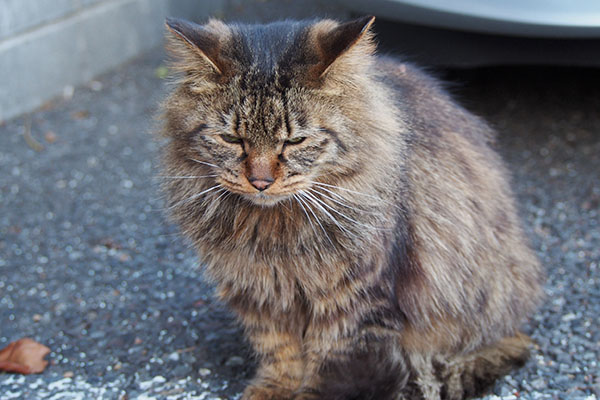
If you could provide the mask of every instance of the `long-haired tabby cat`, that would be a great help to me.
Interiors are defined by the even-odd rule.
[[[169,49],[174,55],[179,84],[164,103],[164,170],[172,178],[165,186],[174,220],[194,243],[220,297],[235,310],[260,361],[256,376],[243,393],[243,400],[324,399],[462,399],[481,394],[496,379],[527,360],[529,340],[518,328],[541,298],[541,270],[521,231],[504,164],[489,145],[494,136],[487,124],[453,102],[436,81],[415,67],[376,55],[371,28],[373,16],[341,24],[331,20],[277,22],[265,25],[225,24],[213,19],[204,26],[169,18]]]

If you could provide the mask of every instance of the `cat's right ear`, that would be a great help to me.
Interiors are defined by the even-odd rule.
[[[167,44],[167,50],[177,58],[175,69],[181,72],[195,75],[199,74],[222,79],[228,75],[230,65],[222,54],[222,49],[231,34],[230,29],[222,22],[212,19],[205,25],[199,25],[185,20],[174,18],[166,18],[166,27],[169,32]]]

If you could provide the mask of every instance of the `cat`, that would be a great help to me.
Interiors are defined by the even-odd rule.
[[[415,66],[375,54],[373,16],[342,23],[333,20],[283,21],[263,25],[227,24],[211,18],[204,26],[178,19],[167,19],[167,48],[173,57],[176,85],[163,104],[163,172],[171,178],[164,185],[171,217],[195,246],[220,299],[234,309],[260,362],[255,376],[243,393],[242,400],[461,399],[481,395],[495,380],[528,360],[530,339],[518,330],[542,298],[543,272],[522,231],[505,166],[491,146],[495,134],[483,120],[469,113],[449,97],[439,82]]]

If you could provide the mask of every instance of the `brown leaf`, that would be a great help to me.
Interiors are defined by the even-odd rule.
[[[9,343],[4,349],[0,350],[0,371],[20,373],[21,374],[28,374],[41,373],[49,363],[43,358],[50,352],[49,348],[29,338],[23,338],[17,341]]]
[[[40,151],[44,150],[44,146],[36,139],[34,137],[31,132],[31,119],[30,117],[26,119],[24,132],[23,133],[24,139],[28,146],[37,152],[42,152]]]
[[[44,136],[46,141],[47,142],[51,144],[55,142],[58,138],[58,136],[52,131],[47,131]]]
[[[88,118],[90,115],[89,111],[85,110],[79,110],[81,111],[76,111],[71,113],[71,118],[75,120],[79,120]]]

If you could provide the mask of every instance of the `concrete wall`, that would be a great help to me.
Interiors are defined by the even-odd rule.
[[[160,44],[164,34],[163,20],[167,16],[178,16],[193,20],[201,21],[212,15],[227,20],[264,21],[288,17],[299,18],[317,16],[335,16],[342,17],[346,14],[335,0],[0,0],[0,122],[20,114],[31,111],[62,92],[66,87],[78,85]]]
[[[191,19],[202,19],[209,15],[222,14],[225,0],[200,1],[194,0],[0,0],[0,121],[34,109],[53,97],[61,93],[65,87],[81,84],[139,54],[160,44],[164,33],[163,21],[166,16],[184,16]]]

